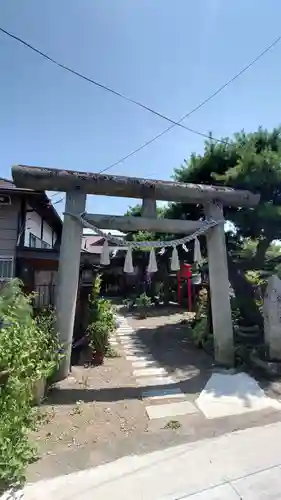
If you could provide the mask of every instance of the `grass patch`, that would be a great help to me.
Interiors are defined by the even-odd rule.
[[[165,425],[164,429],[169,429],[176,430],[180,428],[181,426],[180,422],[176,420],[171,420]]]

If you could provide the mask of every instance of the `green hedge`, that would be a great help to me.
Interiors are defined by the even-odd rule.
[[[13,280],[3,291],[0,297],[0,316],[1,320],[0,339],[0,484],[16,486],[24,482],[26,467],[36,455],[35,449],[29,441],[29,433],[36,421],[36,413],[33,406],[33,395],[34,385],[36,381],[48,378],[58,366],[60,355],[59,345],[53,327],[53,319],[43,320],[40,316],[34,319],[31,302],[33,296],[25,296],[21,289],[21,283],[17,280]]]

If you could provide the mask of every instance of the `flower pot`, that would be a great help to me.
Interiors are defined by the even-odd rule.
[[[43,399],[45,395],[46,387],[46,380],[44,379],[39,379],[34,383],[33,390],[33,398],[34,402],[36,405],[40,405],[40,404]]]
[[[140,309],[139,307],[138,315],[139,319],[146,319],[147,317],[147,309],[145,307],[141,307]]]
[[[104,362],[104,353],[102,352],[95,351],[93,354],[93,363],[96,365],[102,365]]]
[[[260,343],[261,339],[261,332],[258,326],[255,325],[251,326],[243,326],[245,325],[238,327],[237,332],[236,330],[237,339],[238,341],[252,345],[256,345]]]
[[[271,360],[268,355],[267,350],[263,345],[252,350],[250,354],[250,361],[253,367],[263,371],[266,376],[272,378],[276,377],[280,378],[281,372],[281,360]]]
[[[244,334],[255,334],[259,333],[260,330],[258,325],[242,325],[242,323],[239,327],[240,332]]]

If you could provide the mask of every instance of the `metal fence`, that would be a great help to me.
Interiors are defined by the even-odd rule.
[[[55,291],[56,287],[55,284],[47,284],[43,285],[36,285],[35,289],[34,306],[37,309],[41,309],[50,306],[54,306],[55,304]]]

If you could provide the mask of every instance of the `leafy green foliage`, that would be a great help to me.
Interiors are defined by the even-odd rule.
[[[55,329],[56,321],[55,311],[51,308],[45,308],[36,316],[35,320],[37,328],[41,335],[41,340],[38,353],[40,357],[42,366],[41,369],[44,378],[48,378],[52,377],[57,368],[58,368],[63,355],[61,347],[59,341],[58,334]]]
[[[151,232],[145,231],[138,231],[134,232],[131,232],[126,235],[126,239],[129,241],[143,242],[144,241],[157,241],[163,238],[163,235]],[[124,214],[127,216],[140,217],[142,208],[140,204],[138,204],[133,207],[130,207],[128,211]],[[158,219],[164,217],[165,213],[165,208],[157,206],[156,210]],[[147,251],[149,248],[142,248],[143,251]]]
[[[115,322],[115,310],[110,301],[100,297],[101,277],[99,274],[95,281],[89,306],[89,325],[86,332],[89,334],[90,342],[91,347],[98,352],[105,354],[109,348],[109,338],[110,332],[114,331],[116,325]]]
[[[6,484],[16,485],[23,482],[25,468],[31,459],[35,457],[35,451],[28,439],[29,431],[34,424],[33,397],[34,384],[39,380],[50,375],[54,369],[59,358],[59,346],[48,327],[43,328],[38,319],[33,319],[31,303],[32,297],[24,295],[19,281],[15,280],[6,286],[0,298],[0,312],[2,323],[0,331],[0,372],[7,372],[8,376],[4,380],[0,378],[0,413],[1,417],[0,432],[0,480]]]
[[[254,208],[248,208],[224,207],[225,217],[229,223],[230,231],[227,235],[228,260],[230,281],[237,297],[239,297],[239,308],[241,315],[251,323],[262,324],[262,318],[257,306],[251,284],[244,272],[248,270],[261,270],[265,269],[268,253],[273,247],[272,242],[277,239],[281,239],[281,227],[280,223],[281,207],[281,128],[276,128],[270,131],[259,128],[256,132],[247,134],[243,131],[237,134],[231,139],[226,139],[226,143],[215,143],[211,140],[206,142],[203,154],[195,154],[179,168],[175,170],[174,177],[176,181],[185,182],[230,186],[237,189],[248,189],[260,194],[260,203]],[[169,204],[166,216],[173,218],[198,219],[203,216],[203,207],[185,203]],[[251,252],[246,252],[243,248],[245,241],[251,246]]]
[[[151,299],[146,293],[142,293],[139,297],[136,298],[136,304],[139,309],[143,309],[144,311],[148,308],[152,306],[152,302]]]
[[[257,132],[249,134],[243,132],[236,134],[232,140],[228,140],[228,144],[214,143],[210,141],[206,142],[204,155],[192,155],[189,161],[185,161],[180,168],[175,170],[175,180],[183,182],[190,182],[208,184],[215,184],[227,185],[239,189],[249,189],[260,194],[261,198],[261,203],[253,209],[249,208],[237,208],[225,207],[226,218],[234,224],[237,237],[262,239],[267,238],[271,241],[281,236],[281,228],[279,223],[281,208],[281,128],[269,132],[260,128]],[[169,206],[170,216],[179,212],[187,217],[202,215],[202,209],[188,204],[175,204]]]
[[[208,292],[206,288],[202,288],[199,293],[197,305],[197,309],[192,330],[192,335],[194,342],[199,346],[207,336],[209,332],[208,331]]]

